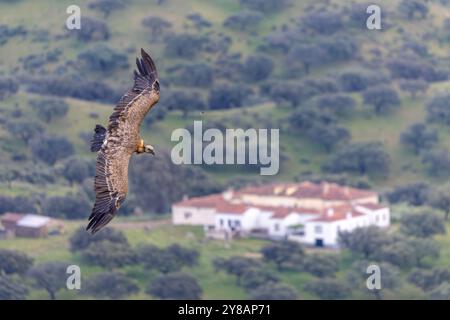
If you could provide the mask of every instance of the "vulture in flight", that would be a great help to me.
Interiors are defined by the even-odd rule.
[[[121,205],[125,200],[128,189],[128,169],[130,157],[134,153],[140,154],[145,153],[154,154],[154,149],[151,145],[145,144],[140,135],[140,127],[144,118],[149,111],[159,100],[159,82],[156,68],[152,58],[141,48],[141,59],[136,58],[137,69],[134,73],[134,86],[121,98],[110,117],[107,129],[100,125],[96,125],[91,143],[91,152],[98,152],[96,164],[96,171],[94,185],[96,197],[86,230],[94,234],[106,225],[113,219]]]

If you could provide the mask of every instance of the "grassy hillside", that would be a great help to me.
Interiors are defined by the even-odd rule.
[[[104,79],[124,88],[130,85],[131,68],[139,47],[148,48],[155,57],[163,80],[166,68],[176,62],[164,54],[162,42],[149,42],[148,32],[143,29],[140,21],[150,13],[166,19],[173,25],[174,32],[183,32],[186,22],[179,17],[195,11],[212,23],[212,30],[229,36],[233,41],[230,51],[241,53],[245,56],[254,51],[274,26],[280,26],[298,17],[309,3],[305,1],[293,1],[291,9],[267,15],[257,28],[257,38],[250,34],[233,31],[223,27],[222,23],[227,16],[240,10],[237,1],[197,1],[179,3],[168,1],[160,6],[149,4],[145,1],[135,1],[118,13],[114,12],[105,20],[113,35],[106,43],[110,46],[126,52],[131,66]],[[420,162],[413,158],[399,143],[399,134],[412,124],[425,120],[424,102],[438,92],[445,91],[450,82],[444,81],[432,85],[426,95],[419,95],[415,100],[401,93],[402,107],[388,116],[378,117],[371,114],[359,99],[357,112],[343,121],[343,125],[350,131],[353,141],[380,141],[384,143],[392,161],[391,172],[387,179],[375,180],[374,184],[380,188],[389,187],[422,179],[436,184],[444,182],[427,176]],[[319,146],[315,146],[314,142],[289,129],[284,119],[291,111],[287,108],[271,102],[228,111],[193,111],[187,119],[182,119],[179,112],[173,111],[163,120],[150,129],[144,128],[144,138],[152,142],[156,148],[171,148],[170,133],[174,128],[190,126],[193,120],[213,121],[237,116],[245,122],[255,125],[254,114],[260,114],[281,126],[281,146],[286,159],[282,161],[280,174],[274,179],[288,180],[306,173],[319,173],[321,164],[325,163],[330,155]],[[419,38],[441,24],[445,11],[438,3],[430,3],[430,19],[411,22],[397,17],[402,13],[397,10],[398,0],[383,4],[383,10],[396,12],[389,19],[389,27],[382,31],[366,31],[361,46],[363,54],[374,47],[387,52],[398,47],[398,40],[403,36],[399,29],[408,30],[409,36]],[[53,36],[65,34],[63,24],[65,20],[64,10],[70,2],[60,1],[56,4],[51,1],[43,1],[39,4],[28,4],[24,0],[11,3],[1,2],[0,7],[5,17],[4,23],[12,26],[23,25],[30,30],[46,30]],[[104,125],[113,105],[70,98],[63,98],[71,107],[66,117],[55,121],[46,127],[48,132],[66,136],[74,143],[78,154],[89,156],[87,145],[80,139],[79,134],[89,132],[98,121]],[[59,40],[41,43],[33,41],[31,35],[20,38],[13,38],[0,48],[1,64],[0,69],[6,76],[20,65],[19,59],[33,53],[38,54],[56,48],[62,51],[63,61],[45,66],[50,70],[74,58],[86,48],[70,36]],[[20,90],[18,94],[0,102],[2,110],[21,109],[25,117],[34,118],[27,104],[31,100],[43,98]],[[310,78],[336,73],[353,68],[358,62],[314,68]],[[3,127],[0,133],[3,142],[1,147],[8,152],[23,149],[24,145],[9,137]],[[429,53],[444,57],[449,44],[430,41],[428,47]],[[228,172],[224,176],[217,169],[211,173],[221,180],[232,179],[243,175],[256,176],[241,170]],[[442,126],[436,126],[442,147],[450,147],[449,129]],[[84,3],[81,7],[82,13],[91,16],[101,16]],[[13,190],[21,190],[35,187],[14,183]],[[88,116],[92,112],[98,113],[99,119],[93,119]],[[274,73],[279,74],[284,66],[279,65]]]
[[[161,82],[161,101],[146,118],[157,120],[142,125],[142,138],[156,148],[156,158],[143,156],[133,173],[154,184],[133,185],[126,201],[131,207],[128,213],[141,211],[152,216],[168,214],[171,201],[179,200],[183,194],[199,195],[238,185],[263,182],[292,181],[309,178],[341,178],[350,183],[363,183],[381,193],[412,183],[426,183],[432,188],[449,189],[450,157],[441,161],[441,170],[430,175],[422,157],[435,150],[450,151],[450,114],[442,107],[442,121],[430,121],[426,106],[436,97],[447,94],[450,87],[450,11],[442,0],[427,1],[424,9],[411,9],[403,0],[377,1],[382,10],[382,30],[368,30],[365,26],[366,0],[290,0],[284,1],[266,0],[275,7],[265,12],[263,6],[251,7],[256,0],[216,0],[162,1],[133,0],[106,15],[90,6],[95,0],[81,1],[82,31],[65,29],[67,7],[73,4],[70,0],[52,1],[0,0],[2,19],[0,23],[0,202],[0,212],[25,210],[21,202],[33,202],[27,210],[75,220],[67,222],[67,235],[36,240],[18,239],[0,241],[0,248],[17,249],[33,256],[37,263],[59,260],[80,264],[86,277],[104,270],[84,263],[79,255],[68,251],[68,238],[89,214],[89,210],[71,215],[70,209],[48,206],[51,199],[68,195],[80,201],[75,207],[92,206],[92,173],[74,182],[62,174],[68,158],[61,155],[53,164],[38,156],[34,147],[43,141],[43,134],[68,140],[74,150],[73,159],[88,161],[90,170],[94,168],[95,154],[90,152],[88,142],[97,123],[105,125],[119,96],[132,86],[132,71],[141,47],[149,51],[156,62]],[[206,124],[228,128],[275,128],[280,130],[280,172],[274,176],[260,176],[257,169],[246,166],[189,166],[161,165],[165,160],[163,150],[170,150],[176,144],[170,140],[173,129],[191,128],[195,120],[201,120]],[[232,276],[213,271],[213,258],[237,255],[256,256],[267,241],[242,238],[229,244],[217,241],[204,242],[200,228],[176,227],[165,224],[147,231],[139,225],[127,226],[137,220],[132,217],[120,217],[115,226],[123,231],[133,247],[147,243],[163,246],[178,243],[198,249],[200,253],[199,265],[185,270],[199,280],[206,299],[243,299],[249,297]],[[324,169],[331,159],[352,144],[380,142],[389,159],[389,170],[380,173],[377,167],[363,173],[347,171],[331,174]],[[401,134],[415,123],[423,123],[439,137],[437,143],[416,155],[400,141]],[[319,136],[293,124],[303,112],[316,111],[303,126],[323,120],[320,134],[330,128],[340,128],[350,137],[326,149]],[[400,101],[392,110],[379,114],[363,100],[367,91],[382,86],[394,90]],[[304,284],[315,278],[305,272],[277,272],[273,266],[265,266],[298,291],[300,298],[313,299],[318,297],[304,290]],[[143,289],[157,274],[143,270],[140,265],[119,269],[140,284],[141,293],[130,298],[147,299]],[[354,109],[338,116],[334,99],[324,110],[317,102],[328,95],[343,95],[355,102]],[[425,267],[448,267],[450,263],[449,233],[434,237],[440,247],[440,256]],[[46,107],[42,102],[54,100],[69,106],[65,115],[47,121],[37,109]],[[386,298],[423,298],[425,293],[407,281],[402,289],[386,292]],[[188,84],[192,74],[183,74],[187,66],[204,66],[211,74],[206,84]],[[335,278],[344,281],[355,258],[347,250],[338,254],[340,268]],[[367,84],[362,90],[345,89],[341,75],[356,72]],[[390,232],[398,232],[397,222],[403,214],[428,209],[390,203],[396,223]],[[257,21],[247,27],[224,24],[229,18],[244,13],[253,16]],[[405,80],[417,80],[428,88],[413,96],[402,88]],[[23,123],[29,128],[36,124],[39,129],[27,140],[10,128]],[[157,33],[142,22],[151,17],[162,19],[168,26]],[[232,88],[225,96],[239,101],[212,103],[222,88]],[[262,56],[271,62],[251,69],[249,59]],[[398,76],[390,63],[394,62],[408,61]],[[45,291],[33,289],[29,297],[43,299],[47,297]],[[84,35],[92,18],[96,33]],[[77,293],[63,291],[61,298],[78,298]],[[172,39],[183,41],[183,35],[189,40],[171,49]],[[274,64],[265,77],[260,75],[269,64]],[[411,270],[401,269],[401,275],[405,280]],[[17,89],[5,88],[9,81],[16,83]],[[196,186],[187,179],[202,177]],[[180,92],[190,97],[187,102],[178,96]],[[363,298],[360,293],[354,292],[350,298]],[[44,213],[46,207],[55,209]]]
[[[226,243],[222,241],[204,241],[202,228],[173,226],[164,220],[158,220],[164,224],[159,224],[157,228],[150,227],[147,231],[144,225],[151,226],[155,221],[119,218],[115,224],[115,228],[124,232],[130,243],[134,247],[145,244],[152,244],[163,247],[175,243],[199,250],[200,258],[198,265],[192,268],[184,268],[183,271],[193,275],[199,282],[203,290],[203,299],[245,299],[249,296],[241,287],[237,285],[235,277],[221,272],[214,272],[212,261],[219,257],[226,258],[231,256],[240,255],[250,257],[259,257],[259,251],[267,242],[262,240],[248,239],[241,239]],[[66,235],[51,237],[44,239],[20,239],[4,240],[0,242],[0,248],[14,249],[27,253],[35,259],[35,264],[51,261],[63,261],[79,265],[82,271],[82,287],[89,277],[103,270],[99,267],[90,265],[83,261],[78,253],[74,254],[70,253],[68,240],[70,235],[84,222],[78,221],[66,222]],[[305,272],[291,271],[277,272],[274,267],[270,265],[270,270],[278,275],[284,283],[287,283],[298,291],[300,299],[318,299],[314,295],[304,290],[304,286],[315,277]],[[141,293],[128,297],[132,299],[149,299],[150,297],[144,293],[145,287],[158,273],[154,271],[149,271],[139,265],[115,269],[115,271],[123,272],[138,283],[141,288]],[[384,296],[388,299],[415,299],[424,297],[423,293],[417,288],[409,283],[394,291],[386,291]],[[343,281],[347,278],[350,259],[346,253],[340,256],[340,271],[336,274],[336,278]],[[88,298],[82,292],[62,290],[56,295],[60,299],[67,299]],[[440,258],[433,263],[437,266],[446,267],[450,264],[450,253],[444,250]],[[33,289],[29,298],[38,299],[47,299],[48,295],[44,290]],[[443,249],[450,243],[450,235],[437,237],[438,242]],[[355,299],[368,298],[362,292],[355,290],[350,298]],[[405,270],[401,276],[408,275]]]

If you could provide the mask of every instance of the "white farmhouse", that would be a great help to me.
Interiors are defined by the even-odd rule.
[[[351,231],[359,227],[367,227],[372,225],[380,227],[386,227],[390,225],[389,208],[384,206],[370,204],[370,208],[363,205],[344,205],[336,207],[331,207],[324,210],[321,214],[306,221],[304,225],[304,229],[302,233],[288,234],[288,239],[320,247],[325,246],[337,246],[338,234],[342,231]]]
[[[338,235],[340,231],[351,231],[356,228],[374,225],[380,227],[388,227],[390,223],[390,213],[389,208],[379,203],[378,196],[375,192],[347,187],[325,182],[318,184],[307,182],[297,184],[289,183],[247,188],[237,191],[228,190],[222,194],[218,194],[187,199],[174,204],[172,208],[172,219],[174,224],[202,225],[207,235],[217,238],[227,239],[236,236],[261,236],[274,239],[286,239],[320,247],[325,246],[337,246]]]

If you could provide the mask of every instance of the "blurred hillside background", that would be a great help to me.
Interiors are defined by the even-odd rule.
[[[262,283],[273,283],[261,291],[279,298],[373,298],[372,294],[353,285],[352,270],[359,270],[358,262],[377,258],[389,265],[391,280],[380,298],[450,298],[450,237],[448,233],[450,158],[450,2],[446,0],[335,1],[331,0],[139,0],[43,1],[0,0],[0,213],[19,212],[44,214],[67,221],[67,235],[39,240],[16,239],[0,240],[0,248],[27,253],[0,251],[6,258],[0,261],[0,287],[14,288],[7,297],[48,299],[41,276],[74,260],[88,276],[101,273],[88,293],[48,288],[66,298],[104,297],[109,298],[166,298],[160,289],[173,281],[186,281],[197,297],[235,299],[258,297],[254,289]],[[261,240],[238,240],[232,243],[204,243],[201,228],[174,227],[166,222],[171,204],[186,195],[197,196],[264,182],[326,180],[378,191],[390,205],[395,223],[389,236],[375,232],[366,247],[330,253],[310,254],[305,268],[280,270],[266,263],[253,264],[252,258],[268,243]],[[106,232],[101,246],[94,245],[88,253],[89,241],[75,231],[89,215],[93,199],[92,184],[96,155],[89,152],[89,141],[96,123],[105,125],[115,103],[132,84],[132,71],[141,46],[155,58],[161,81],[161,100],[144,121],[142,137],[156,147],[156,157],[135,157],[130,166],[130,192],[114,231]],[[268,177],[260,176],[258,166],[176,166],[170,161],[171,133],[176,128],[192,128],[194,120],[202,120],[208,128],[280,128],[280,174]],[[373,3],[381,6],[382,30],[368,30],[366,8]],[[80,5],[82,30],[66,30],[67,6]],[[162,270],[138,258],[143,256],[173,262]],[[33,264],[33,268],[26,286],[18,285],[16,278]],[[100,291],[105,283],[116,283],[117,296]],[[7,271],[1,261],[17,261],[24,267]],[[245,277],[255,280],[240,282],[243,270],[254,273]],[[170,246],[175,243],[188,245],[195,251]],[[102,252],[112,252],[113,257],[100,257]],[[413,224],[426,230],[409,230]],[[406,214],[420,220],[401,219]],[[325,265],[325,271],[310,266]],[[384,253],[375,252],[385,244]],[[422,249],[422,257],[413,256]]]

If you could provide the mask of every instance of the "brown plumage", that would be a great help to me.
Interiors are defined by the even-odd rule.
[[[154,62],[145,51],[141,49],[142,59],[136,59],[138,71],[134,71],[134,86],[122,97],[109,118],[108,129],[103,128],[100,124],[96,126],[91,146],[91,151],[98,152],[94,185],[96,199],[86,230],[94,234],[112,220],[120,206],[125,200],[128,189],[128,167],[130,158],[133,153],[153,153],[153,147],[144,143],[140,136],[140,126],[145,116],[149,111],[159,100],[159,80]]]

